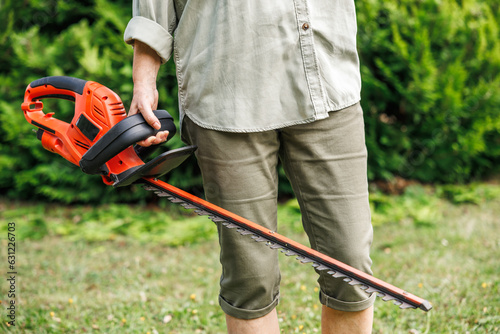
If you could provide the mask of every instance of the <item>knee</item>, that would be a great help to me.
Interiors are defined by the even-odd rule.
[[[233,272],[225,269],[221,277],[220,286],[220,295],[229,303],[237,307],[261,308],[269,304],[274,301],[279,293],[279,287],[281,276],[278,268],[262,267],[255,268],[255,266],[247,266],[244,271]]]
[[[251,276],[233,275],[230,277],[221,277],[221,286],[219,302],[224,312],[233,317],[240,319],[253,319],[264,316],[274,309],[278,303],[279,299],[279,290],[280,276],[279,271],[271,270],[263,275]]]

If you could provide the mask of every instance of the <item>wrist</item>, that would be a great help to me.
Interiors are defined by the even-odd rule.
[[[143,78],[139,78],[141,79],[133,79],[133,84],[134,82],[133,88],[134,92],[146,90],[155,90],[157,89],[156,84],[156,78],[147,79]]]

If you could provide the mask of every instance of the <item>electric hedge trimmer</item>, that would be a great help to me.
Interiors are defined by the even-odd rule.
[[[211,220],[228,228],[234,228],[242,235],[247,235],[257,242],[261,242],[273,249],[280,249],[286,256],[294,256],[301,264],[310,263],[317,271],[324,271],[336,278],[342,279],[348,284],[357,286],[368,294],[375,293],[385,301],[392,301],[401,308],[419,308],[428,312],[432,307],[430,302],[394,286],[294,241],[186,192],[158,179],[179,165],[196,150],[196,146],[189,146],[164,152],[147,163],[142,162],[155,148],[144,148],[133,144],[157,133],[144,119],[140,113],[128,118],[122,102],[118,95],[108,88],[98,83],[70,77],[54,76],[33,81],[26,90],[22,109],[27,120],[38,128],[37,137],[46,149],[62,156],[89,174],[100,174],[105,184],[120,187],[138,183],[143,184],[144,188],[188,209],[195,209],[197,214],[208,216]],[[44,113],[42,100],[46,98],[66,99],[75,102],[75,114],[70,124],[54,118],[54,113]],[[176,130],[172,117],[164,110],[153,111],[161,123],[161,131],[169,130],[169,138],[175,134]]]

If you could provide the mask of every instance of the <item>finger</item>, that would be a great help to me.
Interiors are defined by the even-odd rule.
[[[143,140],[136,143],[141,146],[148,147],[152,145],[157,145],[162,143],[166,141],[168,137],[169,132],[167,131],[157,132],[156,136],[151,136]]]
[[[161,128],[161,124],[157,117],[154,114],[151,108],[146,106],[140,111],[147,123],[155,129],[158,130]]]
[[[158,138],[163,142],[167,140],[169,133],[169,131],[161,131],[163,132],[159,132],[156,136]]]
[[[146,139],[138,142],[137,143],[137,144],[144,147],[148,147],[154,144],[155,138],[155,136],[151,136]]]
[[[164,132],[159,132],[155,137],[153,144],[156,145],[160,144],[166,141],[168,136],[169,131],[162,131]]]
[[[150,145],[157,145],[162,143],[166,141],[167,137],[163,132],[160,132],[154,136],[148,138],[148,142],[152,144]]]

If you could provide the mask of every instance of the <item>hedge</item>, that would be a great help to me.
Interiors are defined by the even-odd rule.
[[[358,44],[363,82],[362,103],[365,114],[366,136],[369,153],[369,180],[389,180],[397,176],[427,182],[453,183],[474,180],[494,171],[500,160],[500,93],[499,3],[479,0],[365,0],[356,2],[358,23]],[[132,49],[123,42],[122,35],[131,13],[131,2],[103,0],[84,1],[38,0],[17,1],[5,0],[0,3],[0,152],[0,190],[3,196],[14,199],[29,199],[87,203],[144,200],[144,193],[138,188],[116,190],[103,186],[99,177],[85,175],[68,162],[42,149],[30,125],[25,121],[20,108],[25,88],[29,82],[44,76],[67,75],[100,82],[117,92],[128,107],[132,94]],[[168,110],[177,117],[177,92],[174,64],[170,62],[161,68],[159,79],[160,107]],[[169,182],[192,191],[201,192],[201,178],[194,158],[169,175]],[[54,111],[61,120],[71,118],[73,105],[67,101],[45,100],[45,110]],[[281,170],[282,195],[291,191]],[[172,148],[182,146],[180,138],[166,144]]]
[[[362,66],[363,94],[371,179],[389,179],[395,175],[427,182],[466,182],[491,172],[499,162],[500,150],[500,74],[499,3],[492,1],[470,0],[402,0],[394,1],[358,0],[359,46]]]

